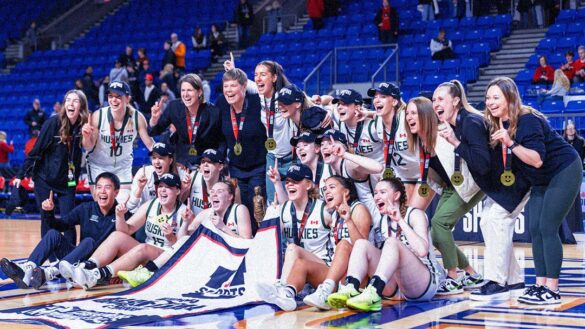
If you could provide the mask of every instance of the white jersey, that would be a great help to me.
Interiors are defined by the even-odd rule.
[[[394,150],[391,162],[391,165],[394,169],[397,177],[401,179],[405,183],[415,183],[419,180],[420,176],[418,152],[418,145],[415,145],[413,152],[409,151],[406,128],[405,111],[403,109],[397,113],[398,124],[394,142]],[[376,123],[376,130],[378,139],[383,141],[384,127],[383,120],[380,118]],[[387,133],[387,140],[390,136],[389,135],[391,127],[386,127]]]
[[[349,179],[353,181],[355,186],[359,201],[361,201],[368,209],[370,213],[374,213],[377,207],[374,201],[373,194],[375,185],[377,181],[374,175],[368,175],[367,179],[361,180],[357,180],[351,177],[347,171],[345,164],[345,160],[342,160],[341,167],[342,172],[341,175],[342,176]]]
[[[275,110],[273,132],[273,137],[276,142],[276,148],[269,152],[274,154],[278,158],[282,158],[290,154],[291,154],[291,148],[290,139],[298,134],[298,129],[292,120],[284,118],[281,112],[278,108],[278,103],[274,102]],[[262,107],[261,116],[262,123],[266,128],[268,137],[267,114],[267,109],[270,109],[271,104],[271,100],[260,95],[260,103]]]
[[[335,244],[339,243],[342,240],[346,240],[352,244],[356,241],[351,241],[351,239],[347,223],[340,217],[337,211],[334,211],[332,215],[332,237]],[[361,202],[356,200],[351,204],[350,209],[350,219],[356,206],[363,204]],[[371,226],[370,229],[370,236],[373,237],[371,233]],[[370,237],[368,241],[373,241]]]
[[[182,223],[182,219],[180,215],[184,209],[186,207],[179,202],[178,201],[172,214],[161,214],[161,206],[157,197],[150,202],[147,210],[145,226],[146,238],[145,243],[164,249],[168,249],[171,247],[171,243],[165,237],[162,230],[162,225],[166,223],[171,225],[175,225],[175,234],[178,227],[180,227]]]
[[[210,207],[211,205],[209,189],[204,182],[203,175],[199,172],[197,170],[191,180],[191,184],[189,196],[191,200],[191,208],[192,212],[196,215],[205,209]],[[203,194],[207,194],[206,198]],[[207,205],[204,204],[207,203]]]
[[[138,122],[139,112],[135,110],[123,120],[127,123],[120,129],[115,131],[115,142],[116,146],[115,150],[111,141],[109,113],[110,113],[110,107],[103,107],[92,115],[99,115],[98,134],[98,138],[94,147],[87,155],[87,161],[89,166],[95,166],[100,168],[104,171],[108,171],[118,175],[123,184],[130,184],[131,182],[122,181],[121,177],[125,177],[128,175],[119,175],[118,172],[131,170],[133,159],[133,146],[138,134]]]
[[[238,235],[239,235],[238,225],[237,210],[241,205],[236,203],[230,205],[226,211],[226,212],[223,219],[225,226],[229,228],[232,232]]]
[[[383,140],[379,138],[376,129],[377,121],[382,120],[377,117],[374,119],[367,119],[363,121],[362,131],[359,137],[357,150],[356,154],[375,160],[384,165],[384,149]],[[340,122],[337,129],[346,135],[349,145],[349,147],[353,149],[354,142],[355,142],[357,127],[349,128],[344,122]]]
[[[334,174],[332,169],[330,165],[328,164],[323,163],[319,180],[319,185],[318,183],[319,191],[319,199],[324,200],[325,181]]]
[[[301,232],[301,223],[304,213],[301,211],[296,211],[296,218],[292,219],[291,210],[294,204],[290,201],[287,201],[282,205],[280,217],[283,225],[284,236],[287,244],[295,243],[294,235],[302,234],[300,241],[300,246],[320,258],[329,265],[331,263],[334,249],[331,239],[331,231],[329,227],[325,226],[324,219],[325,204],[322,200],[314,199],[303,230]],[[297,232],[293,232],[293,220],[296,221]]]
[[[431,279],[436,280],[437,284],[441,276],[442,269],[436,260],[436,256],[434,251],[434,247],[432,241],[430,227],[430,222],[429,224],[429,228],[427,231],[427,237],[429,249],[427,255],[423,257],[418,257],[421,261],[429,270],[431,274]],[[409,242],[405,235],[401,231],[400,233],[398,239],[408,248],[411,249]],[[410,223],[410,216],[413,210],[417,209],[415,208],[409,207],[406,213],[405,218],[408,225],[412,227]],[[428,219],[425,213],[424,217],[425,216],[428,224]]]
[[[156,194],[155,178],[156,174],[152,165],[143,167],[145,169],[139,169],[140,171],[144,170],[145,173],[145,177],[147,177],[147,182],[142,191],[142,193],[139,198],[135,198],[135,193],[139,188],[138,184],[138,180],[135,179],[132,184],[130,197],[126,205],[128,210],[133,213],[143,204],[155,198]]]
[[[372,213],[373,226],[370,232],[370,239],[376,248],[382,249],[385,242],[387,238],[392,237],[396,237],[398,232],[398,228],[397,223],[391,221],[387,215],[382,215],[377,211],[374,213]]]

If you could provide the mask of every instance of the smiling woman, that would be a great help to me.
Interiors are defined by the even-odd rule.
[[[266,163],[266,148],[262,147],[266,141],[266,129],[261,120],[261,106],[258,94],[246,91],[248,79],[244,71],[236,68],[225,72],[223,78],[223,95],[219,96],[216,104],[221,114],[221,130],[226,139],[227,148],[228,168],[230,176],[237,179],[241,194],[242,203],[249,209],[253,209],[254,188],[259,185],[262,189],[262,194],[265,195]]]

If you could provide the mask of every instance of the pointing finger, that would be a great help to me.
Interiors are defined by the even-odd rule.
[[[230,60],[232,64],[232,66],[233,64],[235,68],[234,60],[234,57],[232,52],[230,52]]]
[[[49,199],[52,204],[53,202],[53,191],[51,190],[49,194]]]

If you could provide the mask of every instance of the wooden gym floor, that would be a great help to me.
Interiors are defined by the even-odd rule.
[[[437,298],[427,303],[397,302],[388,302],[380,313],[359,313],[347,310],[323,312],[305,306],[294,312],[282,312],[269,305],[253,305],[192,317],[158,322],[139,326],[143,328],[177,327],[190,328],[321,328],[327,327],[336,328],[480,328],[486,327],[497,328],[585,328],[585,269],[583,261],[585,257],[585,235],[577,235],[578,245],[565,245],[563,267],[560,284],[563,297],[561,305],[542,307],[530,306],[519,304],[514,300],[496,303],[468,301],[467,293],[447,298]],[[11,281],[2,276],[0,280],[0,310],[4,310],[29,306],[49,304],[53,302],[71,300],[117,292],[124,289],[121,285],[108,286],[87,292],[80,289],[67,287],[65,283],[50,284],[46,290],[39,291],[18,289]],[[0,257],[12,258],[26,258],[39,240],[39,220],[0,220]],[[530,244],[516,244],[515,249],[516,256],[525,270],[527,282],[534,283],[534,272]],[[462,243],[462,248],[477,271],[483,272],[483,245],[479,243]],[[15,328],[15,323],[0,323],[0,328]],[[17,328],[44,328],[44,326],[22,325]]]

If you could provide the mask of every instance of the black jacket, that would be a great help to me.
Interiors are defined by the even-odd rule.
[[[158,87],[154,86],[153,90],[150,93],[148,99],[144,99],[144,94],[145,88],[140,89],[141,95],[140,100],[141,98],[140,110],[143,114],[147,114],[150,115],[152,106],[157,102],[161,95],[161,91]]]
[[[62,143],[59,134],[60,125],[59,116],[54,116],[49,118],[42,128],[39,136],[34,146],[28,155],[17,177],[22,178],[26,176],[32,176],[33,180],[42,179],[56,191],[64,191],[67,189],[68,173],[69,150],[66,144]],[[72,129],[73,142],[72,153],[72,160],[76,170],[74,174],[76,181],[79,176],[81,167],[81,158],[82,154],[81,145],[81,127],[78,123]]]
[[[39,131],[47,119],[47,116],[45,112],[41,109],[40,108],[37,112],[34,108],[27,112],[24,118],[24,122],[29,126],[29,133],[33,134],[34,129],[35,130]],[[36,126],[32,126],[33,121],[34,122],[38,123],[37,124]]]
[[[187,127],[186,114],[187,109],[179,98],[170,102],[154,127],[149,127],[148,131],[151,136],[157,136],[166,131],[171,123],[176,127],[176,133],[172,135],[175,140],[172,141],[175,146],[175,158],[177,162],[189,167],[198,163],[199,157],[206,149],[215,149],[224,152],[225,148],[225,141],[224,136],[221,131],[220,112],[213,104],[206,103],[200,105],[199,110],[201,114],[199,126],[194,144],[198,153],[198,156],[190,156],[188,152],[190,147]]]
[[[163,57],[161,70],[167,64],[172,64],[174,68],[175,66],[176,68],[176,56],[172,48],[170,48],[164,53]]]
[[[578,154],[581,159],[582,163],[585,157],[585,139],[584,139],[580,136],[576,135],[574,139],[572,140],[568,140],[565,136],[565,141],[574,147]]]
[[[249,26],[253,24],[254,16],[253,7],[247,2],[243,3],[245,4],[239,3],[235,14],[236,23],[241,24],[239,25]]]

